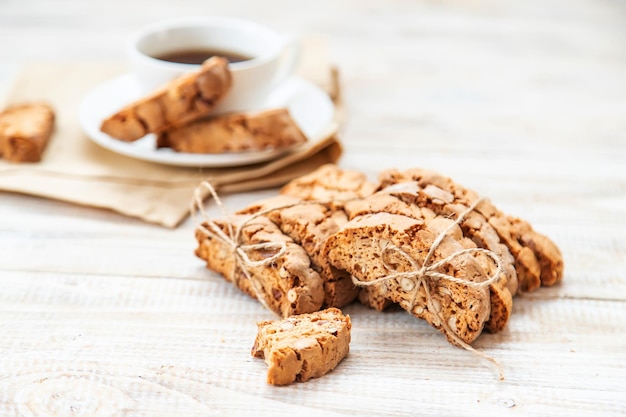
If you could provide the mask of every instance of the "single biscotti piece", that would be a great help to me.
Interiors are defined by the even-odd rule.
[[[178,152],[197,153],[228,153],[287,149],[304,143],[308,140],[291,116],[286,108],[280,108],[253,113],[241,113],[205,118],[193,121],[188,124],[163,131],[157,137],[157,147],[168,147]]]
[[[525,221],[506,215],[498,209],[488,200],[483,200],[478,205],[475,211],[483,216],[498,234],[502,243],[506,245],[514,257],[519,286],[522,291],[532,291],[543,285],[548,286],[553,285],[561,280],[563,275],[563,261],[561,253],[555,243],[545,236],[538,233]],[[476,192],[463,187],[451,179],[431,171],[420,169],[412,169],[402,172],[392,170],[382,173],[380,177],[381,183],[381,188],[403,181],[416,181],[423,189],[429,185],[434,185],[452,194],[455,198],[455,202],[469,206],[480,198]]]
[[[324,291],[322,278],[311,266],[309,257],[302,247],[280,231],[274,223],[263,216],[249,220],[250,216],[234,215],[227,218],[213,220],[215,224],[229,237],[231,229],[234,233],[244,222],[248,222],[243,227],[239,244],[251,261],[261,261],[269,258],[278,253],[278,245],[283,245],[286,251],[267,265],[247,265],[240,257],[236,257],[233,246],[212,234],[208,234],[201,228],[196,229],[197,248],[195,254],[206,262],[207,268],[219,273],[243,291],[255,298],[260,298],[273,311],[283,317],[316,311],[321,308],[324,300]],[[272,243],[275,247],[259,248],[246,248],[245,245],[265,244]],[[208,224],[204,223],[203,228],[210,230]],[[250,278],[247,277],[243,268],[248,272]]]
[[[306,251],[310,258],[314,269],[318,271],[324,282],[324,290],[325,294],[324,307],[341,307],[355,300],[359,292],[359,288],[353,285],[350,274],[345,271],[337,269],[328,262],[328,257],[324,243],[329,236],[338,231],[340,227],[348,221],[347,216],[344,211],[321,204],[313,204],[295,197],[280,195],[256,203],[238,212],[238,214],[254,214],[264,211],[266,216],[276,224],[284,234],[290,237]]]
[[[281,189],[281,194],[289,195],[306,200],[333,201],[336,206],[341,207],[342,202],[352,199],[365,197],[376,191],[377,185],[369,181],[364,173],[356,171],[344,170],[333,164],[325,164],[309,174],[303,176],[293,180]]]
[[[426,320],[433,326],[443,332],[451,343],[459,345],[454,335],[462,341],[469,344],[480,335],[486,322],[489,318],[491,305],[489,292],[485,287],[468,285],[441,278],[423,277],[424,285],[420,285],[417,277],[388,277],[394,273],[417,272],[426,260],[426,255],[439,234],[437,230],[432,229],[423,221],[405,216],[386,213],[375,213],[356,217],[346,224],[326,241],[330,262],[337,268],[346,270],[361,282],[370,282],[387,276],[385,281],[376,283],[371,286],[384,294],[388,298],[415,316]],[[438,268],[436,272],[442,273],[467,281],[482,282],[488,279],[473,255],[465,254],[456,257]],[[452,236],[446,235],[434,251],[426,267],[464,249]],[[414,266],[397,250],[393,249],[391,245],[399,248],[414,261]]]
[[[55,118],[54,112],[49,105],[41,103],[35,103],[12,106],[0,113],[0,156],[10,162],[39,162],[53,131]]]
[[[101,131],[116,139],[124,141],[134,141],[150,133],[158,133],[169,128],[181,125],[204,116],[213,110],[218,101],[225,96],[230,88],[232,82],[227,60],[219,57],[212,57],[203,63],[199,71],[183,75],[173,80],[153,93],[126,106],[103,121],[101,127]]]
[[[334,369],[349,352],[351,321],[349,316],[344,316],[341,311],[334,307],[324,310],[308,314],[292,316],[286,319],[278,321],[264,321],[258,323],[258,333],[251,353],[253,357],[264,358],[268,366],[267,383],[275,385],[286,385],[296,381],[304,382],[312,378],[319,378]]]

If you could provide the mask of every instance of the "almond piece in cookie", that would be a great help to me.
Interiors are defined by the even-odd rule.
[[[253,113],[238,113],[200,119],[185,125],[161,132],[157,137],[157,147],[168,147],[178,152],[215,154],[286,149],[305,143],[307,138],[292,118],[286,108],[280,108]]]
[[[0,156],[11,162],[39,162],[50,138],[54,127],[55,116],[53,110],[49,105],[41,103],[34,103],[11,106],[0,113]]]
[[[171,81],[151,94],[127,105],[114,114],[104,120],[101,125],[101,131],[116,139],[123,141],[134,141],[141,138],[149,133],[157,133],[172,127],[181,125],[204,116],[213,110],[220,99],[224,97],[229,90],[232,82],[227,60],[219,57],[212,57],[203,63],[199,71],[183,75]]]
[[[253,357],[263,358],[268,366],[267,383],[274,385],[285,385],[295,382],[304,382],[312,378],[319,378],[334,369],[349,352],[351,321],[349,316],[344,316],[341,311],[334,307],[324,310],[308,314],[297,315],[278,321],[265,321],[257,323],[258,333],[251,353]]]

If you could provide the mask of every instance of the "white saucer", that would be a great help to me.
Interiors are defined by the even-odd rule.
[[[259,152],[225,153],[221,154],[202,154],[180,153],[167,148],[156,149],[156,137],[151,134],[134,142],[129,143],[117,140],[100,131],[102,120],[114,113],[128,103],[140,97],[140,93],[132,74],[126,74],[107,81],[93,88],[84,98],[79,110],[79,118],[82,129],[91,140],[103,147],[117,153],[138,159],[169,165],[196,167],[224,167],[244,165],[268,161],[293,150],[289,149],[271,150]],[[323,139],[323,135],[332,123],[334,115],[334,105],[326,93],[314,84],[298,77],[292,77],[275,89],[260,110],[266,108],[287,107],[292,117],[309,140],[309,145]]]

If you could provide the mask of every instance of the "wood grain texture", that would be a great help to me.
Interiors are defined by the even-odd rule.
[[[333,372],[322,378],[281,388],[265,384],[266,364],[249,356],[257,322],[274,316],[207,269],[191,254],[195,245],[191,220],[171,231],[101,210],[10,193],[0,193],[0,416],[33,416],[428,415],[438,416],[495,415],[577,416],[626,415],[626,6],[618,0],[550,0],[342,1],[290,2],[282,0],[212,2],[33,0],[0,3],[0,46],[0,77],[5,81],[20,63],[34,60],[116,62],[124,60],[123,44],[136,27],[163,18],[207,13],[248,17],[289,33],[326,35],[332,60],[339,65],[349,119],[342,137],[346,151],[340,165],[374,175],[385,168],[434,168],[491,198],[503,211],[525,218],[559,244],[566,262],[563,284],[516,298],[510,323],[502,334],[480,336],[475,346],[502,363],[507,380],[499,382],[491,365],[447,343],[442,335],[399,309],[380,314],[355,304],[343,309],[353,320],[351,353]],[[225,196],[226,207],[235,210],[276,190]]]

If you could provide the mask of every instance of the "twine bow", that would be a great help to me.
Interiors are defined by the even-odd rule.
[[[501,259],[492,251],[481,248],[471,248],[463,249],[453,253],[445,258],[434,263],[430,263],[435,251],[452,228],[460,224],[467,215],[473,211],[483,199],[479,199],[463,212],[438,235],[429,250],[421,266],[417,261],[401,248],[388,242],[383,249],[383,264],[387,270],[391,272],[387,275],[368,281],[363,281],[354,276],[352,278],[354,284],[361,287],[370,287],[390,281],[396,280],[401,287],[412,292],[409,311],[411,312],[416,305],[420,287],[424,289],[428,310],[433,313],[448,337],[465,349],[493,363],[498,369],[500,381],[504,379],[504,374],[501,365],[493,358],[475,349],[459,337],[442,317],[440,309],[435,306],[427,281],[444,280],[469,287],[488,289],[491,284],[498,280],[503,268]],[[472,253],[483,253],[491,258],[496,266],[496,271],[486,280],[477,282],[439,272],[439,268],[455,259]],[[384,255],[389,252],[395,252],[408,261],[412,270],[404,272],[397,271],[394,266],[387,264]]]

